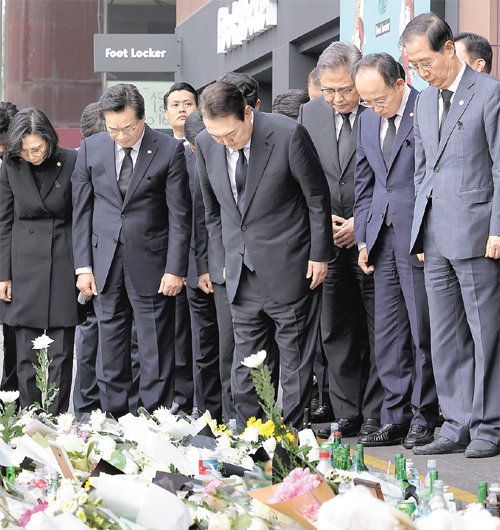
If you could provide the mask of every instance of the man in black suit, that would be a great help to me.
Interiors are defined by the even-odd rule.
[[[249,417],[261,414],[249,368],[240,363],[245,357],[269,346],[274,335],[279,348],[284,422],[301,427],[304,408],[311,402],[312,368],[319,324],[320,290],[316,289],[324,280],[330,255],[332,232],[327,182],[307,131],[295,122],[284,116],[253,111],[235,85],[219,81],[207,87],[201,97],[200,111],[207,128],[196,138],[197,170],[206,211],[206,222],[209,236],[224,272],[233,319],[236,348],[233,364],[233,392],[238,424],[243,427]]]
[[[330,398],[339,427],[344,436],[350,436],[370,434],[378,429],[383,392],[377,374],[374,356],[374,295],[373,278],[364,274],[358,266],[358,252],[355,245],[353,210],[354,200],[354,174],[358,115],[365,109],[359,105],[359,97],[350,73],[351,66],[362,57],[355,45],[335,41],[320,56],[317,67],[323,95],[302,106],[298,121],[307,128],[316,148],[329,185],[331,201],[333,233],[331,244],[333,255],[323,287],[323,298],[321,318],[321,336],[327,362]],[[323,436],[330,434],[327,429],[318,433]]]
[[[118,416],[129,412],[128,400],[131,383],[130,348],[132,314],[135,319],[140,359],[140,402],[148,410],[171,405],[174,389],[174,331],[172,323],[175,305],[174,297],[181,289],[186,274],[191,230],[191,201],[182,144],[170,137],[153,131],[145,124],[144,99],[134,85],[118,84],[106,90],[100,100],[108,132],[96,134],[82,142],[73,176],[73,234],[75,267],[78,277],[77,286],[86,297],[95,295],[94,304],[99,326],[100,344],[97,365],[98,381],[103,409]]]

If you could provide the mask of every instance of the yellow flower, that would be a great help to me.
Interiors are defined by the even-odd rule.
[[[288,431],[287,431],[286,435],[289,440],[289,441],[294,442],[295,440],[295,436],[291,433]]]
[[[274,434],[275,427],[273,421],[269,419],[266,423],[262,424],[259,430],[260,434],[267,439]]]

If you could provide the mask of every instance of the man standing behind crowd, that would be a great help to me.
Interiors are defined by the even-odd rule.
[[[249,417],[262,415],[249,370],[241,361],[246,357],[268,347],[275,335],[280,355],[284,421],[298,427],[302,425],[303,414],[311,399],[312,371],[318,327],[318,320],[321,291],[317,289],[325,277],[331,246],[331,225],[327,183],[309,136],[304,128],[285,116],[254,112],[236,86],[225,82],[217,82],[207,87],[201,97],[200,111],[207,129],[197,136],[197,169],[206,210],[207,229],[212,243],[218,248],[214,255],[222,257],[234,325],[236,348],[233,365],[233,395],[239,425],[244,426]]]
[[[140,360],[140,402],[148,410],[171,405],[174,389],[174,331],[172,323],[176,295],[180,292],[187,269],[191,224],[191,204],[183,145],[170,137],[151,130],[145,123],[144,100],[134,85],[118,84],[106,90],[100,99],[107,131],[92,136],[82,142],[73,176],[73,234],[75,267],[78,275],[77,287],[86,297],[95,296],[94,307],[98,321],[100,343],[97,371],[101,403],[104,410],[119,416],[129,412],[128,400],[131,382],[130,351],[132,314],[135,319]]]
[[[427,445],[414,447],[415,454],[432,454],[464,452],[466,457],[489,457],[497,454],[500,441],[500,328],[497,321],[500,310],[500,131],[500,80],[492,76],[477,73],[456,57],[451,29],[445,21],[433,13],[420,15],[408,23],[401,37],[412,66],[430,86],[420,94],[415,107],[415,152],[416,160],[415,181],[416,199],[410,251],[424,254],[424,272],[430,312],[432,356],[438,396],[445,421],[437,439]]]
[[[359,247],[359,265],[365,274],[374,276],[375,290],[375,354],[379,378],[385,391],[381,412],[381,427],[378,431],[360,438],[359,442],[366,446],[381,446],[402,443],[408,449],[431,442],[438,417],[438,406],[431,361],[429,317],[422,265],[416,257],[409,254],[412,214],[415,198],[413,183],[414,164],[413,109],[418,92],[406,84],[397,61],[387,53],[366,55],[354,66],[353,77],[363,106],[371,108],[359,117],[355,179],[356,200],[354,210],[356,240]]]
[[[492,64],[492,49],[491,45],[486,38],[474,33],[467,33],[465,32],[454,35],[454,40],[457,57],[462,61],[467,63],[471,68],[479,72],[488,74],[491,72]]]
[[[328,266],[328,273],[324,283],[321,319],[321,334],[329,378],[329,391],[335,417],[344,436],[352,436],[370,434],[379,428],[380,411],[383,395],[375,364],[373,339],[374,319],[374,308],[373,277],[364,275],[358,265],[358,253],[355,242],[353,211],[354,199],[354,178],[357,120],[364,107],[359,107],[359,96],[351,76],[351,68],[362,56],[354,45],[342,42],[333,42],[320,56],[317,67],[324,96],[317,98],[302,106],[299,120],[308,130],[319,155],[322,166],[327,178],[330,191],[333,229],[333,238],[330,242],[333,252],[333,257]],[[329,430],[319,430],[320,436],[329,436]]]

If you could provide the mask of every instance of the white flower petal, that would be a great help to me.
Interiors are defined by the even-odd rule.
[[[247,367],[253,369],[260,367],[263,363],[265,359],[267,354],[265,350],[261,350],[255,354],[249,356],[245,358],[240,363]]]

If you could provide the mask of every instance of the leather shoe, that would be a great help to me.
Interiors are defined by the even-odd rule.
[[[356,419],[352,420],[350,419],[342,418],[337,421],[342,437],[348,438],[349,437],[356,436],[359,432],[361,424],[361,419]],[[318,430],[317,435],[320,438],[328,439],[331,433],[330,428],[323,428]]]
[[[378,419],[373,418],[369,418],[364,420],[361,426],[359,433],[360,436],[366,436],[375,432],[381,427],[380,422]]]
[[[428,444],[421,446],[415,446],[412,450],[414,454],[419,455],[449,454],[452,453],[463,453],[465,450],[465,446],[461,445],[441,436],[440,436],[432,442]]]
[[[334,420],[334,415],[332,407],[330,403],[323,403],[312,410],[311,414],[310,419],[312,423],[321,423],[330,422]]]
[[[479,439],[473,439],[470,443],[465,450],[465,457],[470,458],[481,458],[492,457],[497,455],[499,451],[499,446],[492,442],[487,440]]]
[[[371,434],[365,436],[361,436],[358,440],[358,443],[362,444],[367,447],[395,445],[400,444],[408,432],[409,424],[384,424],[378,430]]]
[[[410,426],[409,432],[403,442],[403,446],[407,449],[411,449],[416,446],[420,446],[429,444],[434,441],[434,429],[429,428],[429,427],[417,424],[415,424]]]

